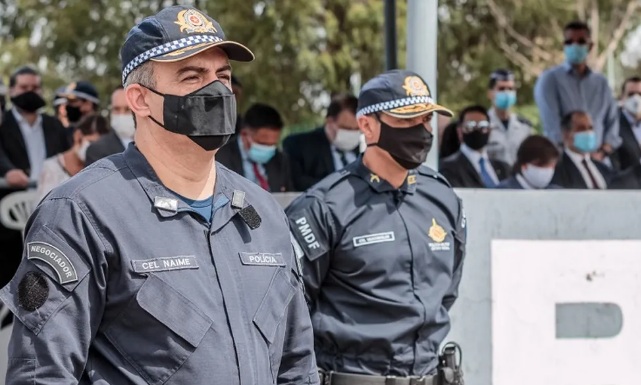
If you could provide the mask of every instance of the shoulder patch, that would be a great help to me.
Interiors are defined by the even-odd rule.
[[[292,237],[299,245],[299,250],[295,249],[298,255],[300,251],[311,261],[315,260],[329,251],[326,236],[315,219],[313,213],[308,209],[304,209],[287,215],[289,216]]]
[[[37,259],[49,265],[57,274],[59,283],[65,284],[77,281],[78,277],[75,267],[68,257],[59,249],[45,242],[29,242],[27,245],[27,258],[31,260]]]
[[[40,308],[45,303],[49,296],[49,288],[47,280],[41,272],[30,271],[23,276],[18,286],[18,304],[26,310],[32,312]]]
[[[518,115],[517,116],[517,120],[521,123],[529,126],[532,127],[534,126],[532,122],[526,118],[522,116]]]

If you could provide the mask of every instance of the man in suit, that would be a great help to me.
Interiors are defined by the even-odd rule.
[[[10,77],[9,90],[12,106],[6,113],[0,126],[0,173],[10,188],[0,190],[0,199],[14,191],[23,189],[38,179],[42,165],[45,159],[67,150],[70,146],[63,126],[58,120],[51,116],[37,112],[46,104],[42,97],[41,80],[40,76],[36,70],[30,67],[20,67]],[[0,256],[2,260],[2,267],[0,271],[0,286],[4,286],[13,275],[20,261],[22,252],[21,232],[10,230],[0,225]]]
[[[128,145],[133,141],[135,130],[135,125],[132,113],[127,103],[126,96],[123,88],[119,87],[111,94],[110,116],[110,120],[112,131],[102,137],[91,145],[87,150],[85,165],[89,165],[102,158],[118,153],[123,152]]]
[[[609,189],[618,190],[622,189],[625,190],[636,190],[641,189],[641,163],[637,161],[637,164],[631,166],[625,170],[618,173],[612,179],[608,187]]]
[[[360,134],[356,118],[357,98],[351,95],[343,94],[336,96],[332,99],[328,108],[324,126],[309,132],[292,135],[285,139],[283,148],[290,161],[292,171],[293,185],[296,191],[304,191],[334,171],[339,170],[357,159]]]
[[[616,152],[619,168],[622,170],[638,165],[641,157],[641,77],[635,76],[625,80],[622,86],[621,94],[622,108],[619,109],[620,121],[620,136],[622,140],[622,145]]]
[[[479,105],[467,106],[461,113],[456,130],[461,144],[459,151],[441,161],[440,171],[448,180],[453,187],[480,188],[496,188],[500,182],[510,175],[510,167],[506,162],[488,158],[487,147],[491,130],[490,118],[485,107]]]
[[[3,116],[6,112],[6,97],[7,89],[5,85],[2,80],[1,78],[0,81],[0,123],[2,122],[3,118]]]
[[[265,104],[255,104],[247,110],[243,122],[243,127],[238,135],[219,150],[216,156],[216,160],[225,166],[271,192],[283,192],[292,190],[289,164],[286,157],[277,147],[282,133],[283,123],[281,116],[275,108]]]
[[[561,121],[561,127],[564,149],[562,156],[556,167],[552,183],[567,189],[606,189],[612,176],[612,172],[608,166],[591,158],[590,154],[594,152],[598,145],[596,134],[593,128],[591,115],[584,111],[574,111],[565,115]]]

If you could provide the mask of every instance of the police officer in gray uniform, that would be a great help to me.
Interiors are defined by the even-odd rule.
[[[432,143],[430,122],[434,112],[451,116],[451,112],[433,102],[427,85],[419,75],[410,71],[394,70],[375,77],[364,85],[359,97],[358,124],[367,144],[364,155],[346,168],[327,177],[294,201],[286,210],[301,263],[314,329],[316,358],[326,384],[352,385],[426,385],[437,384],[439,376],[437,372],[439,347],[451,327],[448,312],[456,298],[461,275],[465,246],[465,219],[461,203],[446,180],[436,172],[423,165]]]
[[[126,96],[137,123],[135,142],[125,152],[99,161],[47,195],[27,224],[24,259],[11,283],[0,291],[0,297],[16,317],[10,344],[7,384],[222,384],[319,384],[313,349],[313,333],[286,216],[271,195],[215,162],[215,153],[234,132],[236,111],[228,59],[250,62],[254,55],[240,44],[226,40],[219,23],[196,9],[174,6],[144,20],[130,31],[121,51]]]

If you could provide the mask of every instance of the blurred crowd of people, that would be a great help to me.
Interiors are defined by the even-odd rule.
[[[439,125],[439,147],[440,171],[454,187],[513,189],[641,189],[641,77],[630,77],[624,81],[617,101],[605,77],[588,67],[587,58],[593,44],[589,27],[583,22],[571,22],[564,29],[564,63],[544,71],[537,81],[534,96],[541,118],[543,135],[538,135],[531,122],[512,111],[518,100],[514,74],[509,69],[497,69],[489,75],[487,96],[492,105],[488,108],[481,103],[465,107],[454,120]],[[40,197],[90,164],[109,155],[121,152],[134,140],[135,122],[122,88],[113,91],[108,102],[101,98],[94,86],[86,81],[78,81],[56,90],[52,104],[56,116],[40,112],[47,103],[43,98],[41,76],[34,68],[26,66],[13,71],[7,88],[0,84],[0,174],[8,185],[0,191],[0,199],[13,191],[35,186]],[[328,175],[356,160],[364,149],[356,118],[357,98],[347,93],[332,96],[322,125],[314,130],[282,138],[284,123],[280,113],[269,104],[254,104],[237,117],[236,134],[216,155],[219,162],[271,192],[304,191]],[[8,253],[21,254],[20,233],[0,227],[0,242]],[[243,88],[238,79],[232,77],[232,88],[237,98],[242,96]],[[108,119],[103,113],[105,104],[108,108]]]
[[[606,79],[587,65],[588,54],[593,44],[589,27],[583,22],[571,22],[564,28],[564,46],[565,62],[544,72],[537,81],[534,95],[541,117],[543,135],[537,135],[531,122],[512,111],[518,101],[515,76],[509,69],[497,69],[489,75],[487,95],[491,103],[489,109],[481,104],[468,106],[439,131],[440,170],[454,187],[535,189],[556,188],[602,189],[641,187],[641,77],[631,77],[622,84],[619,100],[615,99]],[[8,88],[0,86],[0,104],[0,174],[12,190],[36,185],[41,197],[54,187],[96,160],[121,151],[134,139],[135,123],[121,87],[113,91],[108,104],[109,118],[102,117],[100,107],[105,105],[93,84],[80,80],[57,90],[53,102],[55,117],[39,112],[45,106],[40,75],[32,67],[21,67],[11,75]],[[326,176],[356,160],[363,147],[355,116],[358,101],[353,95],[341,94],[332,97],[322,126],[309,132],[290,135],[281,142],[284,123],[280,113],[268,104],[256,103],[236,119],[236,135],[217,155],[219,162],[272,192],[304,191]],[[232,88],[238,99],[243,94],[242,84],[234,77]]]

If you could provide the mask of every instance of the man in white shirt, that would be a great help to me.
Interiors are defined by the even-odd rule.
[[[512,107],[516,104],[517,98],[515,78],[513,72],[505,69],[496,69],[490,76],[488,87],[488,97],[492,103],[492,107],[488,111],[490,121],[492,128],[487,149],[489,156],[507,163],[511,166],[515,163],[518,149],[522,142],[529,136],[535,133],[531,122],[525,118],[513,112]]]
[[[584,111],[573,111],[564,116],[561,122],[561,127],[564,146],[564,151],[560,161],[557,165],[552,183],[568,189],[606,189],[613,174],[609,167],[602,163],[591,158],[590,154],[594,152],[598,145],[598,140],[589,114]]]
[[[89,165],[102,158],[118,153],[123,152],[126,148],[133,140],[135,129],[135,125],[132,112],[128,106],[124,90],[121,86],[111,94],[110,115],[110,121],[112,132],[102,137],[91,145],[87,150],[85,165]]]
[[[487,147],[491,130],[490,118],[484,106],[474,105],[465,108],[460,114],[457,132],[461,145],[459,151],[444,159],[440,167],[440,171],[448,180],[453,187],[484,188],[494,188],[498,186],[499,182],[508,177],[510,173],[510,167],[507,163],[489,157]]]
[[[10,76],[9,89],[9,95],[11,99],[11,109],[4,114],[0,128],[0,178],[4,178],[7,187],[0,189],[0,199],[12,192],[26,187],[37,180],[43,163],[45,159],[67,150],[70,146],[63,126],[58,120],[51,116],[38,112],[46,104],[42,96],[41,79],[37,71],[30,67],[20,67]],[[2,248],[1,255],[4,267],[0,271],[0,286],[4,285],[13,275],[21,258],[22,250],[22,240],[20,231],[9,230],[0,225],[0,244]]]

